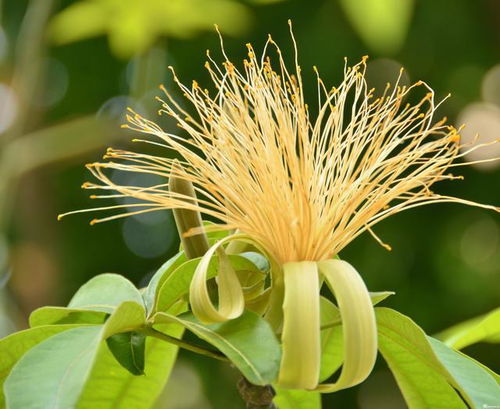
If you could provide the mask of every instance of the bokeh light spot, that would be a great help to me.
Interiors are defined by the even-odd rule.
[[[17,98],[15,94],[11,88],[7,84],[0,83],[0,133],[5,132],[13,123],[16,117],[18,109],[18,103]]]
[[[468,226],[464,232],[460,244],[460,248],[461,256],[465,263],[476,271],[485,274],[489,274],[498,271],[498,259],[496,256],[500,254],[500,229],[495,220],[490,217],[485,215]]]
[[[1,26],[0,27],[0,62],[4,61],[8,53],[8,40],[6,35],[5,32]]]
[[[379,96],[382,95],[388,83],[393,87],[398,79],[403,65],[396,60],[384,58],[372,60],[367,63],[366,79],[367,83],[370,88],[375,88],[375,96]],[[400,86],[409,85],[410,83],[410,79],[407,71],[403,70],[399,83]]]
[[[150,225],[143,223],[135,218],[129,217],[124,220],[122,228],[122,232],[124,240],[128,248],[135,254],[143,258],[155,258],[161,256],[166,253],[169,248],[173,245],[175,238],[175,229],[172,224],[167,222]]]
[[[66,66],[58,60],[51,58],[47,62],[47,83],[49,84],[44,91],[44,94],[40,101],[43,106],[48,107],[55,105],[63,99],[67,91],[69,82],[69,75]]]
[[[125,117],[128,107],[134,107],[134,100],[128,96],[123,95],[119,95],[109,99],[103,103],[97,112],[96,116],[99,118],[105,118],[113,121],[120,124],[126,123],[126,117]]]
[[[484,101],[492,103],[498,105],[500,108],[500,64],[493,67],[487,72],[483,78],[481,89],[482,97]]]
[[[457,122],[457,126],[464,124],[466,125],[461,134],[463,143],[475,145],[480,144],[485,144],[497,140],[500,136],[500,108],[492,104],[482,103],[476,103],[467,106],[458,116]],[[500,157],[500,143],[495,143],[479,148],[468,153],[465,157],[468,161],[488,160]],[[497,168],[500,164],[499,160],[489,162],[474,164],[476,168],[487,170]],[[472,146],[466,146],[464,149],[468,150]]]
[[[167,189],[166,184],[168,180],[157,175],[134,173],[119,171],[113,171],[112,178],[118,185],[129,186],[148,187],[155,186],[159,189]],[[155,211],[137,215],[129,216],[144,224],[151,225],[167,222],[169,218],[168,212],[160,211]],[[114,199],[120,204],[131,204],[131,207],[127,210],[131,212],[139,209],[132,205],[138,202],[136,199],[128,197],[121,197]]]

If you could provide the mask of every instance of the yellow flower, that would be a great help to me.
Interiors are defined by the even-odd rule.
[[[99,222],[137,213],[176,208],[194,210],[220,221],[210,229],[235,229],[239,233],[212,247],[210,256],[229,240],[251,241],[272,260],[272,290],[265,316],[283,337],[283,355],[279,383],[285,387],[333,391],[354,385],[364,380],[373,367],[377,351],[376,325],[369,294],[355,269],[346,262],[334,258],[343,248],[364,231],[368,231],[384,246],[371,229],[374,224],[403,210],[436,202],[456,202],[500,211],[498,208],[436,193],[430,189],[435,182],[461,178],[446,172],[449,168],[466,164],[453,162],[471,149],[460,144],[459,130],[446,124],[446,119],[433,120],[437,106],[433,90],[421,80],[410,86],[387,86],[381,97],[374,97],[365,80],[366,58],[352,67],[345,65],[343,82],[337,87],[327,88],[318,75],[318,99],[313,118],[304,99],[301,72],[296,56],[293,71],[289,71],[278,47],[270,36],[260,57],[248,43],[248,56],[240,70],[224,55],[223,64],[217,64],[208,53],[207,69],[215,88],[211,93],[193,81],[191,86],[183,85],[174,73],[174,79],[193,109],[188,113],[165,88],[159,113],[173,117],[183,132],[179,135],[165,132],[153,122],[130,110],[127,128],[158,137],[156,141],[142,140],[179,152],[183,159],[178,167],[174,159],[112,149],[105,156],[110,162],[87,165],[100,184],[86,183],[85,188],[117,191],[117,196],[139,199],[136,211],[93,220]],[[320,354],[319,292],[322,275],[335,294],[342,315],[345,341],[344,368],[336,384],[318,386]],[[218,310],[213,306],[206,291],[206,279],[201,266],[195,275],[190,294],[193,312],[204,322],[220,321],[238,316],[243,308],[241,291],[227,273]],[[166,189],[167,183],[148,187],[119,186],[105,174],[108,169],[154,174],[166,177],[172,176],[193,183],[199,200]],[[426,95],[414,105],[404,102],[418,89],[423,89]],[[129,204],[102,209],[126,208]]]

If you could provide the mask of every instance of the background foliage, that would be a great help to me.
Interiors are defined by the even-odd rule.
[[[307,90],[314,102],[314,65],[318,66],[326,84],[336,84],[341,79],[345,55],[352,63],[369,54],[368,81],[381,88],[404,67],[407,81],[425,80],[435,88],[439,96],[453,95],[440,109],[454,123],[469,122],[463,136],[470,139],[478,131],[487,139],[500,136],[500,4],[494,0],[455,0],[452,7],[447,0],[293,0],[285,1],[187,0],[181,1],[93,0],[71,1],[37,0],[4,0],[1,4],[0,59],[0,260],[1,269],[0,336],[26,326],[26,315],[41,305],[63,305],[80,285],[94,275],[106,272],[121,273],[138,285],[179,248],[170,212],[152,214],[89,227],[87,215],[56,222],[57,213],[95,205],[78,186],[89,178],[82,163],[98,160],[108,144],[127,148],[131,135],[119,129],[126,105],[154,118],[159,84],[173,85],[166,66],[173,65],[181,79],[207,82],[203,66],[207,47],[217,56],[219,41],[211,25],[217,22],[225,34],[226,51],[237,61],[245,56],[247,41],[260,48],[270,32],[285,52],[292,53],[286,20],[292,18]],[[500,294],[500,220],[497,214],[458,206],[430,206],[393,217],[379,226],[376,232],[394,248],[389,254],[365,234],[341,254],[362,273],[371,291],[395,290],[387,304],[411,317],[429,333],[435,333],[453,324],[496,308]],[[217,408],[237,405],[234,372],[212,360],[183,352],[158,408]],[[367,382],[356,388],[323,397],[324,402],[348,408],[405,407],[387,368],[381,364]],[[440,192],[500,205],[500,167],[463,169],[465,181],[440,185]],[[494,346],[480,345],[465,350],[498,372],[500,365]],[[173,123],[163,122],[163,127],[175,129]],[[495,154],[484,150],[481,155]]]

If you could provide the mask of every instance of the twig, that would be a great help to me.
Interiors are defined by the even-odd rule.
[[[212,358],[222,361],[227,362],[228,360],[224,355],[190,344],[182,340],[175,338],[156,330],[150,326],[145,328],[140,331],[148,336],[151,336],[164,341],[171,343],[180,347],[187,350]]]
[[[249,382],[246,378],[242,377],[237,385],[239,393],[242,398],[246,403],[246,409],[277,409],[273,402],[274,397],[276,393],[275,392],[271,385],[267,385],[263,386],[255,385]]]

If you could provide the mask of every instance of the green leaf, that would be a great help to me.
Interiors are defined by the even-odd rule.
[[[144,358],[145,352],[145,342],[146,336],[141,333],[131,331],[131,332],[120,333],[113,335],[106,340],[108,347],[113,355],[120,364],[131,373],[134,375],[140,375],[144,374],[144,368],[145,362]]]
[[[476,365],[480,366],[480,367],[491,375],[496,382],[500,385],[500,375],[495,372],[494,371],[483,364],[479,362],[473,358],[459,351],[455,351],[458,352],[463,357],[471,361]]]
[[[170,271],[168,275],[162,279],[158,286],[154,304],[152,308],[152,312],[165,311],[183,295],[189,291],[189,286],[196,268],[201,258],[195,258],[197,259],[186,260],[182,264],[177,266],[174,270]],[[216,276],[214,271],[211,277]]]
[[[5,395],[9,409],[65,409],[74,407],[82,390],[89,376],[102,341],[108,337],[120,332],[129,331],[140,328],[145,323],[145,311],[143,306],[133,301],[125,301],[117,307],[104,325],[94,326],[80,326],[55,335],[38,344],[28,351],[17,363],[13,368],[5,383]]]
[[[4,390],[8,409],[66,409],[74,407],[83,388],[87,377],[92,367],[101,338],[102,326],[90,326],[71,329],[58,334],[40,343],[27,352],[13,368],[5,383]]]
[[[204,30],[213,30],[213,24],[216,20],[224,31],[231,34],[241,33],[248,27],[248,23],[252,16],[247,7],[240,3],[230,0],[189,0],[175,1],[151,0],[147,2],[103,0],[97,1],[85,0],[74,2],[60,12],[53,18],[50,28],[51,38],[60,44],[64,44],[99,35],[106,34],[110,43],[110,47],[114,54],[120,57],[128,58],[143,52],[160,37],[164,36],[185,38]]]
[[[324,297],[320,297],[320,307],[321,327],[327,327],[321,330],[321,363],[319,380],[321,382],[329,378],[333,373],[339,369],[343,361],[343,335],[341,323],[339,310],[333,303]],[[331,324],[335,322],[335,326]]]
[[[257,252],[252,252],[248,251],[250,252],[245,252],[238,254],[241,256],[246,258],[252,262],[260,271],[265,272],[269,271],[270,267],[269,260],[261,254]]]
[[[150,409],[162,391],[168,379],[177,356],[178,347],[174,345],[152,337],[147,337],[145,351],[145,374],[141,376],[133,375],[119,364],[105,343],[101,344],[93,369],[78,402],[77,409]],[[181,338],[184,328],[177,324],[168,324],[166,325],[157,325],[157,329],[175,338]]]
[[[113,314],[108,319],[103,327],[103,331],[102,338],[105,339],[117,333],[135,330],[144,326],[145,322],[145,311],[143,306],[133,301],[125,301],[117,307]]]
[[[423,330],[407,317],[391,309],[379,307],[375,309],[378,327],[378,337],[379,349],[392,372],[410,409],[447,409],[451,408],[458,409],[466,409],[465,405],[454,389],[448,382],[443,372],[442,366],[429,343]]]
[[[155,302],[156,294],[158,290],[166,279],[176,268],[187,261],[185,254],[181,251],[175,255],[162,265],[153,276],[148,285],[143,296],[146,307],[148,313],[152,311],[154,307]]]
[[[81,325],[47,325],[21,331],[10,335],[0,340],[0,391],[2,391],[4,382],[12,368],[21,357],[30,349],[41,342],[61,332],[79,327]],[[4,395],[0,392],[0,407],[4,408]]]
[[[500,343],[500,308],[498,308],[483,316],[469,320],[454,326],[440,333],[435,337],[441,340],[447,345],[456,349],[461,349],[478,342]]]
[[[374,306],[380,303],[390,296],[394,295],[395,293],[396,292],[388,291],[383,291],[379,292],[369,292],[370,297]]]
[[[58,16],[52,24],[52,30],[59,41],[64,43],[78,40],[82,38],[86,38],[100,35],[105,33],[107,24],[105,15],[102,8],[98,2],[78,2],[58,15]]]
[[[125,301],[133,301],[140,305],[143,305],[143,299],[138,289],[128,280],[122,276],[117,274],[106,273],[94,277],[81,287],[75,294],[68,305],[69,308],[90,310],[97,311],[102,311],[108,313],[112,313],[116,307]]]
[[[179,323],[199,337],[212,345],[225,354],[250,382],[257,385],[266,385],[276,380],[280,366],[281,354],[279,343],[269,324],[262,318],[254,313],[246,311],[239,318],[221,323],[206,325],[199,323],[192,314],[184,314],[178,317],[165,313],[160,312],[154,315],[154,323]]]
[[[500,396],[500,388],[491,374],[480,365],[436,340],[427,336],[411,319],[393,310],[385,308],[377,308],[376,312],[379,331],[379,349],[393,372],[407,402],[410,408],[463,408],[467,407],[455,390],[456,389],[472,408],[481,408],[494,403]]]
[[[441,342],[431,337],[427,337],[434,352],[449,374],[453,385],[459,390],[470,406],[477,409],[498,405],[500,397],[500,387],[492,376],[480,366],[469,360],[460,353],[450,348]]]
[[[162,282],[161,286],[158,291],[155,305],[153,309],[155,312],[168,310],[174,303],[184,295],[188,293],[195,270],[200,261],[200,257],[185,262],[179,266],[166,277]],[[246,258],[239,255],[228,255],[229,260],[233,268],[236,272],[241,271],[249,271],[260,272],[254,264]],[[215,277],[217,274],[218,265],[217,258],[213,257],[209,264],[207,275],[208,279]]]
[[[341,0],[340,3],[352,25],[362,39],[371,49],[380,54],[391,55],[399,51],[404,42],[409,25],[414,5],[414,0]]]
[[[251,0],[251,2],[256,4],[259,5],[265,5],[277,3],[284,1],[285,0]]]
[[[172,369],[177,356],[178,346],[147,336],[145,354],[145,375],[137,376],[130,373],[119,364],[106,345],[102,344],[92,371],[78,402],[77,409],[150,409],[164,388]],[[167,331],[171,336],[180,337],[184,328],[178,325],[175,331]]]
[[[48,307],[42,307],[32,312],[29,318],[30,327],[35,327],[43,325],[64,324],[95,324],[93,325],[103,324],[109,314],[101,311],[94,311],[82,309],[76,309],[61,307],[54,307],[50,306]]]
[[[273,401],[277,405],[279,409],[321,409],[321,396],[319,392],[308,391],[302,390],[295,390],[287,389],[275,388],[277,394]]]

